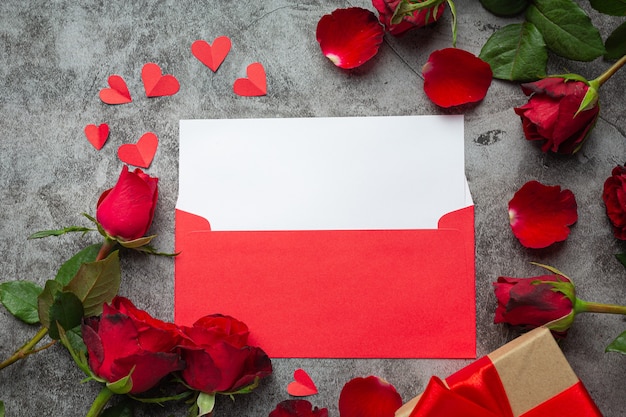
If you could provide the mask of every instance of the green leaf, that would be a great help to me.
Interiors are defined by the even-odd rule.
[[[82,264],[95,261],[101,246],[100,244],[94,244],[83,249],[63,264],[57,273],[55,280],[59,282],[64,286],[68,284],[77,273]]]
[[[52,236],[60,236],[68,233],[77,232],[81,232],[86,233],[90,231],[94,231],[95,229],[84,227],[75,226],[71,226],[65,228],[53,230],[49,230],[41,231],[35,233],[29,236],[28,239],[37,239],[44,238]]]
[[[485,9],[494,14],[500,16],[512,16],[520,13],[526,9],[530,4],[528,0],[479,0]]]
[[[626,331],[621,334],[612,342],[606,347],[605,351],[608,352],[617,352],[622,354],[626,354]]]
[[[1,400],[0,402],[0,417],[5,417],[5,407],[3,402]]]
[[[89,367],[85,352],[81,350],[74,349],[73,343],[68,336],[72,333],[70,332],[66,332],[61,326],[58,329],[60,339],[62,343],[68,350],[73,359],[79,368],[87,375],[91,378],[96,378]]]
[[[214,407],[215,403],[215,394],[211,394],[200,392],[197,400],[197,404],[199,411],[198,416],[203,416],[211,413]]]
[[[118,251],[114,251],[106,258],[100,261],[82,264],[77,274],[63,290],[68,291],[73,293],[82,301],[85,317],[96,316],[101,314],[103,304],[109,302],[117,295],[120,284],[120,270],[119,255]]]
[[[617,254],[615,255],[619,262],[622,263],[623,266],[626,267],[626,253],[621,253],[623,254]]]
[[[42,325],[47,328],[50,328],[50,321],[49,312],[50,308],[54,302],[57,293],[62,290],[62,285],[58,282],[54,280],[49,280],[45,282],[45,286],[42,292],[38,297],[38,311],[39,319]]]
[[[593,8],[602,13],[615,16],[626,16],[626,0],[590,0],[590,3]]]
[[[626,54],[626,22],[624,22],[613,31],[605,41],[605,45],[607,52],[605,55],[605,59],[616,59],[620,58]]]
[[[504,27],[495,32],[487,41],[481,50],[479,57],[490,65],[495,78],[513,81],[529,81],[538,79],[546,75],[545,69],[548,57],[547,49],[543,38],[538,30],[532,23],[525,22],[520,24],[512,24]]]
[[[534,3],[529,6],[526,12],[526,19],[537,27],[549,48],[556,54],[568,59],[580,61],[590,61],[602,55],[606,52],[599,32],[593,25],[590,19],[580,7],[571,0],[534,0]]]
[[[12,315],[26,323],[31,324],[39,323],[38,307],[38,303],[37,299],[43,290],[42,288],[31,282],[25,281],[12,281],[0,284],[0,301]]]
[[[81,324],[83,316],[83,305],[80,299],[74,294],[70,292],[58,292],[55,297],[55,299],[49,310],[49,318],[51,325],[48,332],[50,337],[56,340],[60,338],[58,326],[60,326],[64,329],[71,329]]]

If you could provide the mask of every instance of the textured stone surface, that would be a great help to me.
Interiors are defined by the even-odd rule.
[[[163,251],[173,251],[174,209],[177,196],[178,119],[204,118],[398,115],[447,113],[429,102],[422,91],[421,68],[431,51],[451,45],[448,13],[438,25],[398,38],[386,37],[378,56],[359,69],[347,72],[336,69],[320,52],[314,35],[318,18],[336,8],[352,5],[373,9],[368,1],[275,0],[259,1],[43,1],[3,0],[0,4],[0,276],[0,281],[26,279],[42,284],[53,276],[61,263],[79,249],[98,240],[95,234],[29,241],[25,238],[34,231],[86,223],[80,213],[93,213],[99,193],[113,184],[122,165],[115,154],[119,145],[136,141],[145,132],[154,131],[161,142],[149,172],[160,177],[160,200],[152,231],[159,235],[154,244]],[[524,140],[519,120],[511,108],[526,101],[517,85],[495,81],[483,103],[463,110],[465,115],[466,173],[476,206],[476,284],[478,355],[484,355],[517,335],[514,331],[492,323],[496,303],[490,283],[499,275],[532,276],[541,273],[530,261],[553,265],[574,278],[583,299],[626,304],[626,272],[613,256],[626,250],[625,245],[613,238],[601,198],[602,185],[614,165],[626,162],[626,99],[622,91],[626,81],[626,69],[619,72],[601,90],[602,112],[590,141],[578,155],[567,158],[543,154],[538,147]],[[309,400],[338,416],[337,401],[342,385],[355,376],[379,375],[395,385],[405,401],[423,389],[432,373],[443,377],[468,363],[461,360],[283,360],[274,360],[275,374],[250,395],[218,400],[215,416],[266,416],[278,402],[288,398],[286,387],[296,367],[306,368],[321,392]],[[95,382],[79,384],[83,376],[63,349],[56,346],[0,372],[0,399],[5,402],[8,416],[46,415],[84,416],[99,388]],[[560,346],[606,416],[622,416],[626,407],[626,356],[604,353],[605,346],[626,328],[622,317],[591,315],[580,317],[569,336]],[[567,241],[545,250],[523,249],[509,230],[506,204],[521,184],[533,179],[571,189],[579,202],[579,219]],[[173,260],[132,255],[124,257],[121,293],[161,319],[173,319]],[[477,54],[494,29],[517,20],[492,17],[474,0],[458,0],[459,46]],[[153,61],[180,80],[181,91],[173,97],[146,99],[140,77],[142,65]],[[233,49],[217,73],[213,73],[191,56],[190,47],[195,39],[211,40],[224,34],[232,38]],[[260,98],[241,98],[232,93],[233,79],[244,76],[247,64],[262,61],[268,74],[268,95]],[[0,308],[0,358],[6,357],[36,332]],[[135,101],[121,106],[106,106],[97,97],[110,74],[123,75]],[[608,67],[607,62],[576,63],[550,57],[549,73],[576,72],[593,79]],[[100,152],[86,141],[83,131],[86,124],[108,122],[112,136]],[[146,407],[137,416],[186,416],[186,406]],[[599,16],[582,0],[605,39],[619,20]]]

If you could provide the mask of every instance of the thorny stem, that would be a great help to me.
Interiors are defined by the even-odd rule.
[[[46,349],[54,344],[55,342],[50,343],[39,349],[34,349],[37,344],[47,335],[49,329],[42,327],[34,337],[15,352],[11,357],[0,363],[0,370],[26,357],[31,354],[38,352],[38,351]]]

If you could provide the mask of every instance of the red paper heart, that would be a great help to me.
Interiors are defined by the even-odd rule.
[[[290,395],[299,397],[313,395],[319,393],[315,384],[308,374],[302,369],[297,369],[294,373],[294,381],[288,384],[287,390]]]
[[[247,68],[247,78],[240,78],[236,79],[233,87],[235,94],[242,96],[261,96],[266,94],[267,88],[266,74],[263,65],[257,62],[256,62],[251,64]]]
[[[131,96],[125,81],[121,76],[117,75],[111,75],[108,79],[108,83],[111,88],[105,88],[99,91],[99,96],[102,101],[107,104],[123,104],[132,102]]]
[[[158,138],[154,133],[148,132],[141,137],[136,144],[127,144],[121,145],[118,149],[118,156],[121,161],[127,164],[143,168],[148,168],[152,162],[158,146]]]
[[[109,135],[109,127],[105,122],[97,126],[94,124],[90,124],[85,127],[84,131],[86,136],[88,140],[97,150],[101,149],[107,140]]]
[[[212,45],[203,40],[196,40],[192,45],[191,50],[193,55],[205,65],[210,68],[215,73],[230,51],[231,45],[231,41],[227,36],[222,36],[215,39]]]
[[[163,75],[160,67],[154,63],[148,63],[143,66],[141,76],[146,94],[149,97],[169,96],[178,93],[180,86],[178,81],[172,74]]]

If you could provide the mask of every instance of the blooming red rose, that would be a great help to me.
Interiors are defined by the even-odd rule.
[[[577,205],[574,194],[569,190],[561,190],[561,186],[547,186],[535,181],[529,181],[519,189],[509,203],[509,218],[512,231],[523,246],[531,248],[544,248],[556,242],[563,241],[568,237],[570,231],[569,226],[577,222]]]
[[[394,417],[395,413],[402,405],[402,400],[395,387],[379,377],[374,376],[370,376],[365,378],[357,377],[345,384],[340,394],[338,407],[339,409],[340,417]]]
[[[356,68],[375,56],[383,39],[384,31],[373,12],[362,8],[352,7],[344,9],[337,9],[329,15],[325,15],[319,20],[316,31],[316,37],[323,54],[333,62],[336,66],[346,69]]]
[[[187,385],[196,390],[209,394],[218,393],[234,393],[248,387],[254,387],[260,378],[270,375],[272,371],[271,361],[265,352],[260,348],[247,345],[248,329],[245,324],[231,317],[219,315],[211,315],[200,319],[190,327],[182,327],[185,337],[181,346],[182,356],[188,366],[183,370],[182,376]]]
[[[617,165],[612,171],[612,175],[605,180],[602,197],[606,208],[607,215],[613,226],[614,235],[617,239],[626,240],[626,167]]]
[[[494,323],[504,323],[529,329],[542,326],[551,323],[549,327],[558,335],[565,336],[567,331],[573,322],[575,314],[574,307],[576,300],[574,286],[566,276],[554,274],[528,278],[519,278],[501,277],[493,284],[498,303],[495,315]]]
[[[275,409],[269,415],[269,417],[328,417],[328,410],[325,408],[320,409],[317,407],[313,407],[309,400],[286,400],[279,403]]]
[[[140,393],[154,387],[166,374],[183,369],[184,364],[176,350],[181,337],[173,324],[166,323],[151,317],[144,311],[137,309],[129,300],[122,297],[116,297],[110,305],[104,304],[101,317],[86,318],[82,326],[82,336],[87,348],[89,365],[95,375],[109,382],[113,383],[131,374],[132,387],[130,394]]]
[[[599,107],[596,103],[589,108],[578,112],[582,102],[590,87],[585,82],[565,79],[560,77],[550,77],[531,83],[522,84],[522,91],[530,98],[527,104],[513,110],[521,117],[522,125],[526,139],[532,141],[542,141],[542,151],[546,152],[550,151],[562,154],[572,154],[579,150],[588,136],[595,124],[599,113]]]
[[[96,219],[109,236],[127,241],[138,239],[144,236],[152,223],[158,195],[158,178],[152,177],[137,168],[131,173],[126,165],[124,166],[115,187],[105,191],[100,197],[97,206]]]
[[[429,99],[439,106],[446,108],[481,101],[485,96],[491,84],[493,74],[489,64],[467,51],[456,48],[446,48],[432,52],[422,70],[424,81],[424,90]]]
[[[403,17],[400,23],[392,24],[391,19],[401,0],[372,0],[372,3],[379,13],[379,20],[384,26],[386,31],[395,36],[400,36],[412,29],[423,27],[436,21],[441,17],[445,9],[445,2],[433,7],[415,11],[411,14]],[[418,0],[419,4],[426,0]]]

